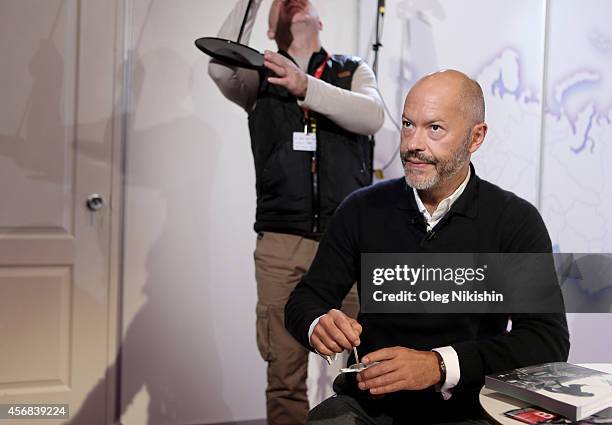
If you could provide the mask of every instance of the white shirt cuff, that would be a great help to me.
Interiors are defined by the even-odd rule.
[[[308,340],[312,348],[312,344],[310,340],[313,332],[316,326],[323,315],[322,315],[313,320],[313,321],[309,327],[308,334]],[[322,357],[331,365],[332,362],[335,361],[336,357],[336,353],[330,356],[323,355],[314,350]]]
[[[312,334],[316,326],[323,315],[321,315],[314,320],[309,327],[308,334],[308,340],[312,347],[312,343],[310,341]]]
[[[446,379],[440,390],[444,400],[450,399],[452,395],[452,390],[458,383],[460,379],[460,369],[458,356],[454,348],[450,346],[436,348],[432,350],[438,352],[443,360],[446,367]]]

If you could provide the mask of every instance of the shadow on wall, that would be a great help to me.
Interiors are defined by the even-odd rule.
[[[178,86],[180,90],[160,90],[161,94],[146,100],[163,103],[163,108],[176,110],[175,119],[143,129],[134,129],[132,116],[128,116],[129,135],[127,156],[134,171],[128,170],[127,182],[126,227],[130,238],[139,239],[139,230],[151,230],[138,224],[141,218],[146,222],[147,203],[133,204],[140,191],[153,191],[166,207],[160,233],[148,252],[146,259],[146,281],[142,290],[147,299],[127,327],[115,362],[106,371],[106,377],[120,376],[121,388],[117,419],[126,412],[137,394],[144,389],[149,394],[147,424],[197,423],[202,412],[212,408],[220,418],[231,417],[231,412],[223,399],[223,379],[214,330],[213,304],[207,288],[211,267],[205,226],[201,224],[207,222],[214,168],[201,168],[201,157],[217,155],[216,136],[193,113],[183,110],[180,103],[189,98],[189,66],[175,53],[167,49],[157,49],[133,60],[134,66],[133,91],[134,105],[139,103],[141,89],[145,82],[145,71],[157,67],[172,69],[167,81],[176,73],[185,78]],[[96,400],[108,390],[103,379],[89,393],[86,402],[69,424],[90,424],[95,420],[91,413],[96,411]],[[138,267],[126,258],[125,276],[129,276],[129,267]],[[139,283],[124,281],[125,288]]]
[[[7,166],[14,166],[28,173],[21,182],[3,187],[4,194],[11,201],[2,208],[27,208],[34,207],[33,200],[26,197],[33,195],[25,189],[34,187],[27,180],[42,182],[63,187],[66,169],[65,150],[55,142],[65,142],[69,129],[63,124],[62,103],[64,91],[64,67],[63,58],[52,39],[42,39],[28,66],[28,71],[32,80],[32,87],[15,134],[0,134],[0,156],[14,162],[14,164],[8,163]],[[9,213],[10,216],[19,217],[19,210]]]

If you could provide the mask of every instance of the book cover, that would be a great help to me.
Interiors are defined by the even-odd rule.
[[[550,411],[564,416],[574,421],[580,420],[612,406],[612,375],[595,370],[562,362],[549,363],[521,368],[506,372],[489,375],[485,377],[485,386],[490,389],[516,398]]]

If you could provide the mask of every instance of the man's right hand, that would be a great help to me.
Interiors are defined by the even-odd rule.
[[[360,335],[362,331],[362,326],[355,320],[349,317],[339,310],[333,309],[321,317],[314,329],[310,338],[310,344],[319,354],[327,356],[342,352],[345,350],[350,350],[360,344]]]

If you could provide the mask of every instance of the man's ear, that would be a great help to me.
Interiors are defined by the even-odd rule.
[[[485,137],[487,133],[488,127],[486,123],[479,123],[472,128],[471,135],[471,140],[469,145],[468,150],[471,154],[477,151],[480,147],[484,141]]]
[[[268,29],[267,34],[267,35],[270,40],[274,40],[275,38],[275,31],[272,29]]]
[[[323,24],[321,20],[320,21],[319,19],[318,24],[319,31],[322,31],[323,29]]]

